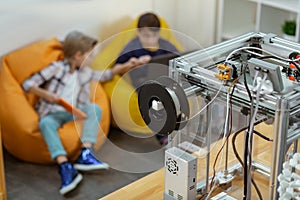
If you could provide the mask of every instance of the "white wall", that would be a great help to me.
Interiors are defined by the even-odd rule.
[[[189,37],[204,46],[210,46],[214,41],[214,27],[213,23],[215,19],[215,0],[125,0],[30,0],[11,0],[7,1],[3,0],[0,3],[0,33],[1,37],[0,56],[20,47],[38,40],[53,37],[63,38],[65,34],[72,30],[79,30],[96,37],[102,41],[119,32],[130,23],[131,19],[146,11],[153,11],[165,18],[173,29]]]
[[[183,39],[188,39],[195,42],[199,45],[205,47],[212,45],[215,41],[216,14],[217,2],[216,0],[160,0],[162,1],[156,0],[158,1],[154,1],[154,10],[164,14],[168,22],[172,28],[181,33],[185,35]]]
[[[215,40],[216,15],[216,0],[178,0],[177,8],[176,27],[181,31],[186,33],[203,47],[209,46],[213,44]]]

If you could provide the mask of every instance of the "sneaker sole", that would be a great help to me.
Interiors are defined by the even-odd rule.
[[[73,165],[75,169],[82,171],[89,171],[94,170],[105,169],[109,169],[109,165],[107,164],[101,164],[97,165],[93,164],[94,165],[79,164],[75,164]]]
[[[63,195],[71,191],[76,188],[76,186],[80,183],[82,179],[82,175],[80,174],[78,174],[75,179],[74,179],[72,183],[71,183],[67,186],[62,189],[60,189],[60,194]]]

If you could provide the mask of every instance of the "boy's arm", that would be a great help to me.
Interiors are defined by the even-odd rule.
[[[39,87],[35,86],[34,86],[30,88],[29,91],[30,92],[38,96],[39,97],[44,99],[51,103],[56,104],[59,102],[59,98],[58,96],[47,91]]]
[[[52,64],[38,72],[34,74],[23,82],[22,84],[22,88],[23,88],[25,92],[29,92],[29,89],[35,86],[36,87],[38,87],[43,84],[47,81],[51,79],[59,70],[59,65],[52,63]]]
[[[114,76],[120,74],[120,75],[125,73],[131,69],[140,65],[148,63],[151,58],[149,55],[147,58],[144,55],[143,58],[139,58],[139,59],[134,57],[132,58],[128,61],[122,64],[120,63],[116,64],[110,69],[102,71],[93,71],[93,73],[92,80],[101,81],[99,82],[104,82],[112,80]]]
[[[127,62],[120,64],[122,63],[118,63],[113,66],[111,70],[113,75],[122,74],[126,73],[126,72],[135,67],[145,64],[149,62],[151,58],[150,56],[143,56],[139,58],[131,57]]]

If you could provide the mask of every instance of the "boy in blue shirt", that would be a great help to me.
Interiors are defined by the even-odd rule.
[[[160,21],[158,17],[153,13],[149,12],[140,16],[138,20],[137,29],[137,37],[130,41],[124,48],[117,59],[114,67],[125,66],[135,67],[140,66],[129,72],[132,83],[134,87],[138,89],[147,79],[147,77],[149,70],[156,70],[154,69],[148,68],[146,64],[154,57],[161,55],[179,53],[176,47],[168,41],[160,37]],[[166,137],[156,135],[156,136],[160,143],[164,145],[168,142]]]
[[[147,74],[147,68],[143,65],[148,63],[153,57],[166,54],[175,53],[179,53],[175,46],[168,41],[160,37],[160,22],[158,17],[154,14],[149,12],[144,14],[139,17],[137,27],[137,37],[130,41],[124,48],[120,54],[116,62],[115,66],[121,65],[130,66],[141,66],[129,72],[133,85],[137,88],[143,83],[144,79]]]

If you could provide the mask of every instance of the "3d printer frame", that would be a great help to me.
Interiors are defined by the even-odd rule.
[[[182,77],[192,85],[184,89],[187,96],[195,92],[203,97],[218,93],[217,99],[226,102],[226,98],[227,92],[233,81],[230,77],[215,75],[221,72],[218,66],[221,63],[236,63],[242,67],[246,65],[252,65],[260,67],[268,72],[272,71],[266,78],[274,84],[271,91],[261,94],[259,102],[256,101],[252,90],[253,99],[251,103],[249,97],[249,93],[241,80],[235,82],[235,91],[232,96],[232,105],[236,108],[241,109],[242,107],[250,109],[251,104],[258,107],[258,113],[264,117],[270,117],[274,119],[274,125],[272,159],[272,164],[269,168],[256,162],[256,167],[260,168],[270,175],[269,188],[269,200],[278,199],[278,183],[277,178],[282,170],[282,165],[286,157],[287,150],[292,143],[297,147],[297,141],[300,136],[299,119],[298,117],[300,109],[300,89],[297,77],[293,80],[289,79],[289,64],[288,59],[291,52],[300,52],[300,44],[288,41],[280,38],[273,34],[267,34],[252,32],[204,49],[196,51],[169,61],[169,77],[179,83],[182,83]],[[279,56],[277,57],[288,58],[285,60],[274,57],[265,58],[263,63],[259,63],[260,58],[267,56],[265,52],[270,52]],[[185,127],[181,130],[175,131],[169,135],[171,141],[177,133],[188,131]],[[249,81],[253,80],[253,70],[248,70]],[[206,188],[209,181],[209,169],[207,169],[206,182]],[[250,199],[249,192],[244,197],[244,199]],[[249,180],[246,187],[250,188],[251,184]],[[280,67],[280,71],[276,68],[275,65]],[[249,85],[253,84],[249,82]]]

